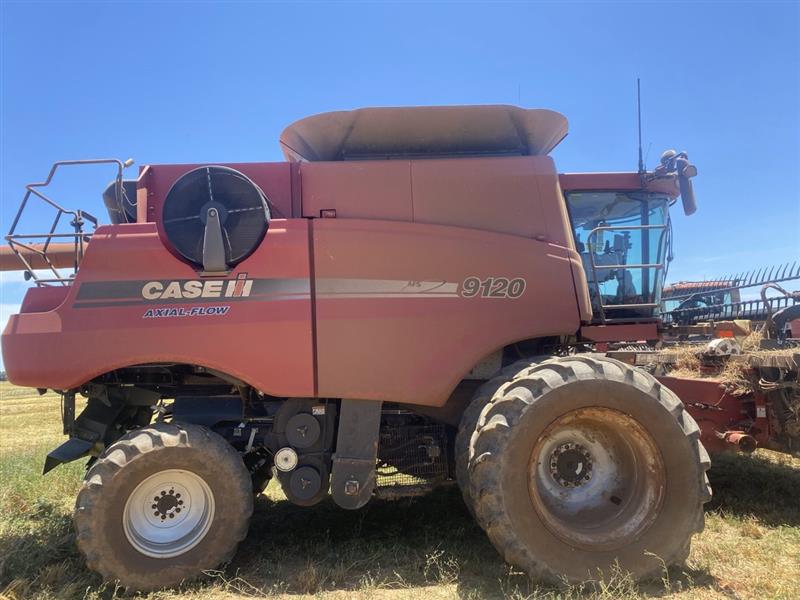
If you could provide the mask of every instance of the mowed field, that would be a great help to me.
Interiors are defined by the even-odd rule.
[[[800,598],[800,460],[762,450],[751,456],[718,457],[710,474],[715,496],[707,508],[705,532],[695,538],[688,565],[665,570],[660,580],[636,584],[622,574],[608,584],[577,587],[540,585],[504,564],[463,506],[458,489],[447,488],[419,499],[372,503],[358,512],[341,511],[328,501],[309,510],[291,505],[272,484],[258,501],[250,533],[232,563],[204,580],[146,596],[151,599],[188,598],[192,599],[233,598],[512,598],[516,599],[641,598],[709,599],[714,598]],[[108,598],[124,595],[89,572],[76,549],[70,514],[85,466],[81,462],[63,466],[45,476],[40,475],[45,454],[61,441],[59,397],[0,383],[0,598]]]

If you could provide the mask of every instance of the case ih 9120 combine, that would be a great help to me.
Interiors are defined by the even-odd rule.
[[[319,115],[295,122],[280,137],[287,162],[220,165],[149,165],[133,180],[123,180],[123,167],[104,195],[112,224],[89,231],[90,214],[62,209],[44,193],[47,183],[31,185],[19,214],[40,199],[56,211],[56,224],[41,237],[19,233],[19,215],[8,237],[11,249],[36,281],[2,336],[8,378],[19,385],[53,389],[63,394],[65,443],[47,457],[45,469],[86,456],[90,463],[74,514],[78,543],[91,568],[129,588],[146,589],[174,584],[228,560],[246,533],[255,495],[275,476],[290,501],[308,507],[330,496],[341,508],[358,509],[372,497],[416,494],[456,479],[473,514],[506,560],[538,578],[582,580],[604,573],[616,562],[640,578],[687,557],[691,536],[703,527],[703,505],[710,497],[707,450],[738,444],[797,450],[800,438],[795,368],[778,364],[760,372],[774,387],[742,396],[723,394],[715,381],[662,378],[596,352],[578,353],[611,342],[658,340],[660,293],[671,242],[669,209],[680,195],[687,215],[695,210],[690,178],[697,172],[683,153],[667,152],[654,173],[559,174],[547,154],[567,133],[566,119],[553,111],[490,106],[358,110]],[[77,394],[89,400],[76,418]],[[58,238],[62,218],[74,229]]]

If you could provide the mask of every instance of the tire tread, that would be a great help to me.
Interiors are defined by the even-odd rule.
[[[470,484],[470,492],[463,495],[472,502],[474,514],[494,545],[507,562],[523,569],[533,578],[556,582],[563,580],[563,575],[546,565],[520,543],[506,509],[501,482],[502,457],[514,423],[519,422],[523,412],[535,404],[536,400],[557,387],[571,382],[593,378],[617,381],[637,388],[658,402],[674,417],[691,444],[696,460],[700,503],[694,508],[696,513],[694,531],[701,532],[704,526],[703,505],[711,499],[711,490],[706,473],[710,465],[710,459],[700,440],[700,428],[674,393],[648,374],[619,361],[603,356],[571,356],[543,361],[520,373],[513,380],[513,386],[496,385],[494,395],[488,403],[479,396],[475,399],[483,403],[469,443],[466,474]],[[688,555],[691,537],[682,544],[678,544],[673,554],[662,558],[667,565],[684,562]],[[518,389],[525,389],[530,398],[521,398]],[[465,415],[461,428],[469,427],[470,422]],[[654,571],[639,576],[646,577],[658,574]]]

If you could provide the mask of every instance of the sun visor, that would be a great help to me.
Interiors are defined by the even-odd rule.
[[[558,112],[542,109],[527,109],[506,105],[371,108],[323,113],[299,120],[288,126],[281,135],[280,142],[285,158],[290,161],[333,161],[405,158],[428,158],[482,156],[517,156],[546,155],[567,135],[568,120]]]

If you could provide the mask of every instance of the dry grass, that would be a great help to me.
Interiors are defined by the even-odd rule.
[[[680,377],[701,377],[700,369],[701,365],[700,354],[703,348],[702,346],[694,345],[683,345],[670,348],[669,353],[671,361],[669,372],[669,376]]]
[[[652,363],[660,367],[659,372],[673,377],[715,379],[730,393],[737,395],[752,393],[757,386],[751,366],[782,365],[785,369],[787,364],[792,365],[798,352],[797,348],[792,347],[768,350],[758,348],[763,335],[760,330],[746,336],[741,345],[743,351],[741,355],[735,355],[721,363],[709,362],[704,355],[706,343],[686,343],[669,347],[653,357]]]
[[[736,396],[740,396],[753,393],[757,387],[757,383],[754,378],[758,378],[748,364],[742,361],[728,360],[724,365],[717,377],[723,387],[727,392]]]
[[[550,600],[633,598],[669,598],[683,600],[737,598],[797,599],[800,589],[800,460],[760,450],[753,456],[719,456],[710,474],[716,495],[707,509],[707,529],[696,537],[687,567],[665,570],[662,579],[637,585],[622,573],[608,584],[589,587],[554,587],[539,585],[505,565],[465,510],[456,489],[444,489],[419,499],[372,503],[358,512],[344,511],[327,502],[308,509],[292,506],[272,485],[258,502],[250,533],[231,564],[200,582],[146,596],[148,600],[188,599],[203,600],[254,598],[388,599],[393,598],[469,599],[498,598]],[[70,513],[82,472],[82,465],[70,463],[43,477],[39,473],[45,453],[61,440],[58,399],[0,385],[0,596],[9,599],[108,599],[122,594],[88,572],[75,548]]]
[[[758,329],[748,334],[741,342],[741,349],[743,353],[747,353],[757,351],[760,349],[760,344],[764,336],[763,329]]]

